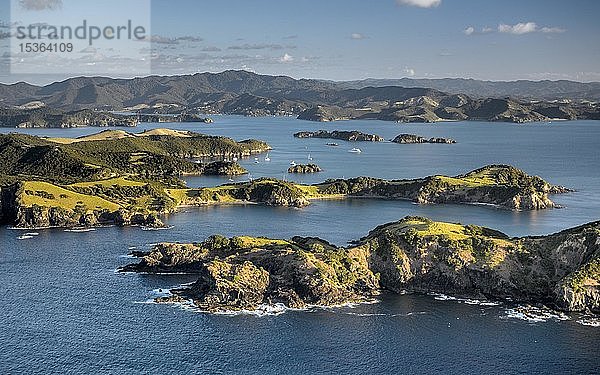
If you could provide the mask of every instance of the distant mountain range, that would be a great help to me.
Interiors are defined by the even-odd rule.
[[[419,79],[403,78],[401,79],[368,79],[355,81],[339,82],[338,86],[345,88],[379,87],[384,86],[419,87],[426,87],[454,94],[464,94],[476,98],[502,98],[509,97],[517,99],[540,100],[560,100],[564,99],[600,101],[600,82],[592,82],[586,83],[564,80],[552,81],[548,80],[538,81],[523,80],[513,81],[488,81],[458,78],[430,79]]]
[[[0,107],[10,107],[25,111],[42,106],[68,111],[76,111],[84,109],[141,111],[148,113],[195,111],[202,113],[220,113],[256,116],[273,115],[295,115],[302,119],[321,121],[364,118],[408,122],[431,122],[443,120],[481,120],[522,122],[529,121],[542,121],[555,118],[566,119],[587,119],[600,117],[599,105],[581,100],[600,98],[600,83],[581,83],[566,81],[540,81],[490,82],[455,79],[431,80],[369,80],[350,82],[334,82],[257,74],[245,71],[225,71],[221,73],[202,73],[178,76],[153,76],[130,79],[116,79],[100,77],[77,77],[43,86],[20,83],[10,85],[0,84]]]

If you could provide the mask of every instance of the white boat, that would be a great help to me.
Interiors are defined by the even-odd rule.
[[[34,236],[26,235],[22,235],[16,238],[19,240],[22,240],[34,238]]]
[[[260,162],[258,158],[257,156],[254,161],[255,164],[261,163]]]
[[[271,160],[268,153],[267,152],[266,158],[265,156],[264,161],[268,162],[271,161]]]
[[[308,155],[308,160],[311,160],[312,162],[313,159],[310,153]]]
[[[237,157],[233,157],[232,159],[235,163],[236,161],[237,163],[238,159]]]
[[[361,149],[357,148],[353,148],[347,152],[354,153],[361,153],[362,151]]]
[[[292,160],[290,163],[291,166],[296,166],[297,165],[295,161]]]

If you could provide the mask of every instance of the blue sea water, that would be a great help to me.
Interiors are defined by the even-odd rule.
[[[187,208],[165,219],[172,229],[156,231],[112,227],[81,233],[42,229],[31,239],[17,240],[23,232],[0,227],[0,310],[0,373],[439,373],[600,373],[600,327],[580,324],[581,314],[532,319],[514,311],[510,304],[492,305],[420,295],[384,295],[374,304],[271,314],[211,315],[171,305],[146,304],[159,290],[194,281],[191,275],[143,275],[115,273],[116,268],[136,260],[125,257],[132,247],[142,250],[162,241],[197,242],[216,232],[229,236],[242,234],[289,238],[295,235],[318,236],[340,245],[362,236],[377,225],[411,215],[423,215],[433,219],[485,225],[515,236],[550,233],[600,218],[600,121],[556,122],[524,125],[476,122],[402,125],[377,121],[352,121],[321,124],[286,118],[248,118],[233,116],[215,116],[215,124],[168,124],[169,127],[231,137],[264,139],[273,146],[268,163],[261,154],[256,164],[254,157],[240,161],[254,177],[269,176],[307,182],[362,175],[386,178],[409,178],[437,174],[459,174],[490,163],[512,164],[553,183],[575,188],[576,192],[552,198],[566,208],[531,212],[514,212],[479,206],[449,205],[421,206],[406,202],[372,200],[318,201],[303,209],[276,208],[253,205],[217,207]],[[391,138],[400,133],[456,138],[457,145],[409,145],[337,142],[339,147],[326,146],[327,139],[294,139],[294,131],[324,129],[357,129]],[[325,172],[307,176],[286,175],[290,160],[306,164],[309,155]],[[98,132],[93,128],[72,129],[27,129],[19,131],[48,136],[76,136]],[[189,186],[206,186],[228,182],[220,177],[189,177]],[[166,126],[162,124],[145,124],[132,131]],[[361,147],[361,155],[347,152],[352,147]]]

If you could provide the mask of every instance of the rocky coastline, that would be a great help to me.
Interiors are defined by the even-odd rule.
[[[290,308],[300,308],[310,305],[328,306],[368,300],[384,291],[392,292],[439,293],[473,298],[547,304],[559,310],[600,312],[600,222],[594,222],[547,236],[511,238],[500,232],[479,226],[436,222],[420,217],[406,217],[396,222],[381,225],[350,247],[337,247],[322,239],[311,237],[294,237],[288,240],[248,237],[233,237],[213,236],[201,243],[189,244],[158,243],[150,252],[141,254],[140,262],[123,267],[119,271],[153,273],[185,272],[198,275],[198,280],[185,288],[174,289],[171,296],[158,298],[156,302],[182,302],[191,300],[196,307],[209,312],[256,309],[259,305],[281,303]]]

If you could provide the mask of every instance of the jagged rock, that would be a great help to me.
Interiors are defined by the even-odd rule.
[[[195,305],[207,311],[251,309],[255,309],[264,302],[265,293],[269,285],[269,273],[261,267],[257,267],[251,261],[245,261],[239,264],[218,260],[213,260],[200,267],[199,279],[190,286],[189,290],[185,290],[185,294],[193,298]]]

